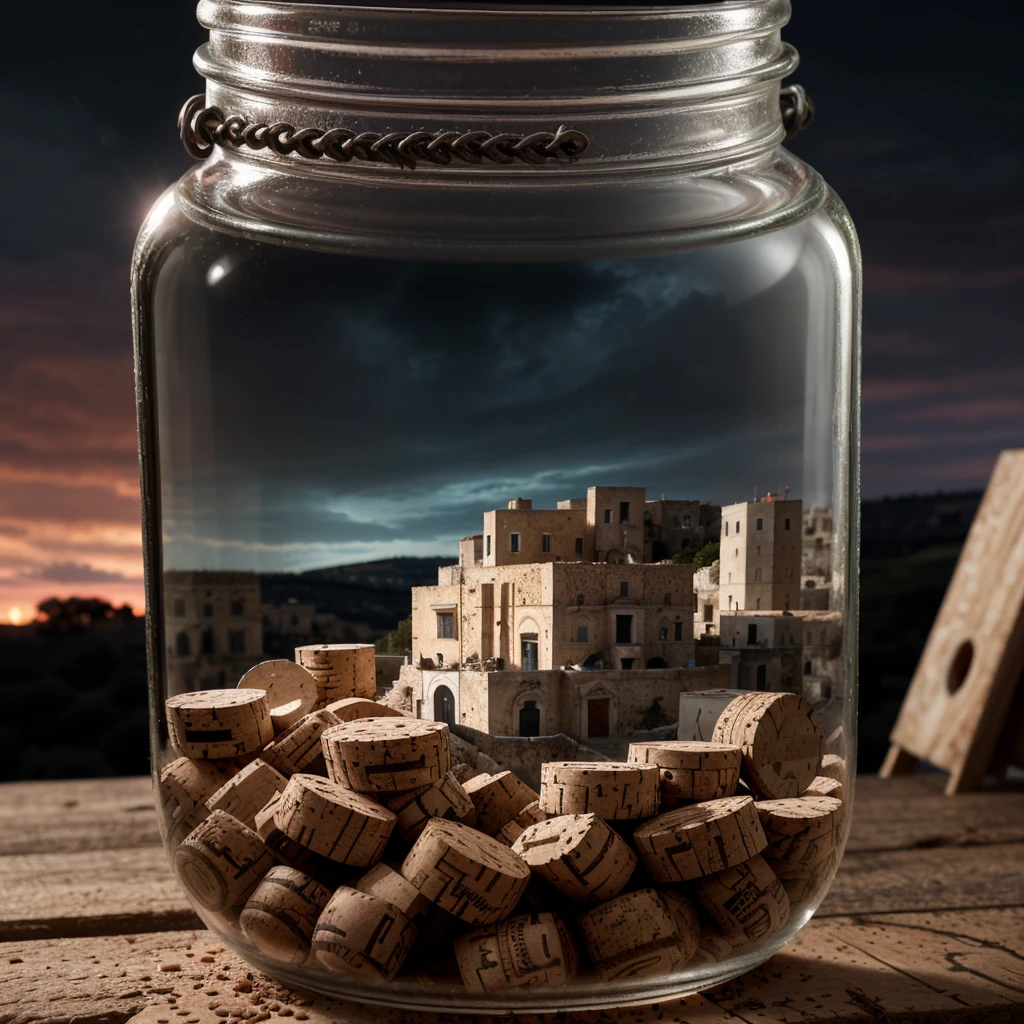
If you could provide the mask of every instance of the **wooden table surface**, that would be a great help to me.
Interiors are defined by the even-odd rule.
[[[1024,790],[943,797],[944,776],[922,775],[886,780],[859,778],[852,835],[839,875],[818,915],[781,954],[741,979],[706,994],[641,1010],[573,1015],[572,1021],[677,1021],[703,1024],[837,1021],[1024,1022]],[[202,928],[170,873],[158,835],[148,778],[0,785],[0,1023],[229,1024],[285,1018],[311,1022],[438,1022],[438,1016],[391,1012],[287,991],[245,965]]]

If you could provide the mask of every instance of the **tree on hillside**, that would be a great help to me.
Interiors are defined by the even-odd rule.
[[[675,555],[671,560],[675,564],[691,564],[697,569],[710,565],[720,557],[720,543],[715,541],[706,544],[696,552],[690,551]]]
[[[410,615],[398,623],[394,630],[377,640],[375,646],[377,654],[410,655],[412,650],[412,619]]]
[[[131,607],[126,604],[118,608],[101,599],[72,597],[65,599],[52,597],[38,603],[37,609],[44,628],[57,632],[69,632],[87,629],[99,621],[116,619],[129,622],[135,617]]]

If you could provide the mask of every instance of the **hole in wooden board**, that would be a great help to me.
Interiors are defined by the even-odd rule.
[[[947,680],[947,687],[951,695],[955,694],[962,685],[968,674],[973,658],[973,643],[969,640],[965,640],[961,644],[953,658]]]

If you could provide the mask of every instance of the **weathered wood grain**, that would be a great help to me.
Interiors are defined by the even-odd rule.
[[[572,1021],[587,1024],[675,1022],[693,1024],[786,1024],[825,1021],[873,1024],[912,1020],[945,1024],[1019,1021],[1022,1001],[1021,965],[1024,961],[1024,910],[1012,908],[937,914],[907,914],[812,921],[795,941],[766,965],[702,997],[601,1014],[572,1014]],[[304,1019],[313,1024],[442,1024],[437,1015],[394,1012],[291,992],[255,972],[205,931],[187,931],[141,935],[51,940],[0,944],[0,1024],[122,1024],[140,1013],[134,1024],[220,1024],[255,1010],[253,1020]],[[488,1018],[445,1016],[446,1024],[488,1024]],[[540,1018],[525,1016],[504,1018],[505,1024],[537,1024]]]

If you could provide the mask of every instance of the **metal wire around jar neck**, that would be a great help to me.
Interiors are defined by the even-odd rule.
[[[287,122],[255,123],[237,114],[226,116],[217,106],[205,106],[204,94],[192,95],[180,111],[178,126],[183,145],[189,154],[199,160],[209,155],[215,145],[256,150],[267,148],[280,156],[295,154],[313,161],[324,157],[339,162],[360,161],[385,163],[411,170],[421,161],[443,166],[458,161],[469,164],[491,163],[508,165],[518,161],[534,165],[561,159],[573,164],[591,145],[585,133],[561,125],[555,132],[536,132],[530,134],[444,131],[430,132],[423,131],[382,133],[353,131],[346,129],[299,128]],[[791,85],[781,89],[780,102],[786,141],[811,124],[815,114],[814,104],[800,85]]]

